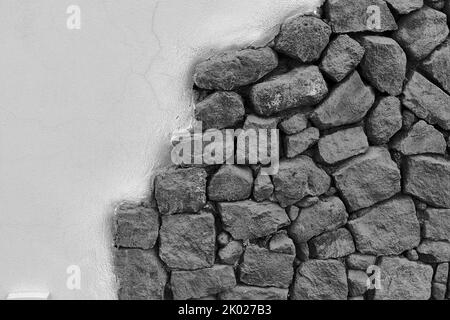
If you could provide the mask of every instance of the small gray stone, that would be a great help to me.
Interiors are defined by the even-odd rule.
[[[450,261],[450,242],[424,240],[417,249],[421,261],[428,263],[441,263]]]
[[[386,0],[387,3],[391,5],[394,10],[399,14],[403,15],[417,10],[423,7],[423,0]]]
[[[192,271],[173,271],[171,277],[170,281],[174,299],[177,300],[185,300],[195,298],[200,298],[212,295],[231,289],[236,286],[236,281],[234,271],[232,266],[218,265],[214,265],[213,267],[209,268]]]
[[[356,123],[363,119],[375,101],[375,95],[373,89],[363,83],[357,71],[354,71],[353,73],[333,89],[330,94],[311,115],[310,119],[311,119],[317,128],[321,129],[325,129],[349,124]]]
[[[331,42],[325,52],[319,67],[329,78],[336,82],[340,82],[355,69],[360,62],[364,55],[365,50],[359,43],[351,38],[347,35],[340,35]]]
[[[296,203],[296,206],[300,208],[307,208],[312,206],[318,202],[320,201],[319,197],[315,196],[308,196],[304,198],[303,199]]]
[[[315,144],[316,144],[320,137],[320,133],[318,129],[314,127],[311,127],[297,134],[289,136],[285,136],[284,141],[285,149],[287,158],[291,158],[295,157],[299,155],[308,149]]]
[[[406,68],[407,60],[406,55],[398,43],[391,38],[378,36],[369,36],[360,37],[361,44],[365,49],[365,54],[361,62],[362,75],[376,88],[381,92],[385,92],[393,96],[401,95],[403,88],[403,83],[405,79]]]
[[[296,249],[296,258],[301,262],[305,262],[309,260],[309,247],[306,241],[302,243],[295,243]]]
[[[285,110],[298,107],[307,107],[315,105],[321,101],[328,93],[327,85],[317,66],[302,66],[282,75],[276,76],[266,81],[253,86],[250,93],[250,98],[256,113],[260,115],[267,116],[278,113]]]
[[[412,249],[406,252],[406,256],[408,260],[412,261],[416,261],[419,260],[419,256],[416,250]]]
[[[217,242],[219,246],[223,247],[227,245],[232,239],[231,235],[227,232],[223,231],[217,236]]]
[[[260,172],[255,180],[254,184],[253,195],[254,199],[259,202],[270,199],[273,193],[274,189],[274,187],[270,178],[270,176],[261,174],[261,172]]]
[[[422,236],[425,238],[433,240],[437,240],[450,241],[450,209],[430,209],[425,210],[423,215],[424,223],[423,221]]]
[[[197,86],[204,89],[215,90],[232,90],[236,88],[254,83],[276,68],[278,64],[278,59],[276,53],[268,47],[257,49],[246,49],[235,51],[228,51],[217,54],[202,62],[196,65],[194,72],[194,81]]]
[[[230,242],[225,246],[218,251],[218,255],[221,262],[225,264],[231,265],[235,265],[239,260],[243,252],[243,247],[241,242],[239,241],[234,241],[234,240]]]
[[[288,135],[292,135],[300,132],[306,129],[308,124],[308,122],[305,114],[299,113],[297,113],[285,120],[280,123],[280,128],[284,133]]]
[[[219,299],[222,300],[283,300],[287,300],[288,293],[288,289],[283,289],[271,287],[264,288],[248,286],[238,285],[232,289],[219,294]]]
[[[255,245],[249,245],[246,249],[243,260],[239,268],[240,280],[245,284],[263,287],[269,287],[288,288],[292,280],[294,272],[293,269],[294,255],[282,254],[283,253],[272,252],[264,248],[259,247]]]
[[[258,129],[266,129],[268,130],[273,129],[277,129],[278,124],[280,120],[278,117],[261,117],[253,114],[249,114],[246,118],[243,127],[244,130],[253,129],[257,130]]]
[[[226,231],[230,232],[234,239],[245,240],[263,237],[271,234],[275,232],[279,229],[290,224],[290,221],[285,211],[277,204],[269,202],[257,202],[246,200],[247,201],[235,202],[222,202],[217,204],[222,221],[223,227]]]
[[[447,19],[445,14],[425,6],[421,9],[401,18],[398,23],[398,30],[393,33],[393,37],[402,47],[410,57],[416,60],[421,60],[425,58],[439,45],[446,39],[449,33],[449,29],[447,25]]]
[[[344,228],[342,228],[335,231],[328,232],[318,236],[314,238],[309,241],[310,251],[310,257],[317,259],[322,259],[339,258],[344,257],[354,252],[355,248],[352,237],[349,231]]]
[[[294,206],[289,206],[286,210],[287,213],[291,221],[295,221],[298,218],[299,212],[300,211],[298,207]]]
[[[447,290],[447,288],[446,284],[437,283],[433,283],[432,286],[432,296],[434,300],[444,300],[445,298],[445,294]]]
[[[406,172],[404,186],[404,192],[410,194],[432,206],[440,208],[450,208],[450,161],[444,158],[420,155],[416,156],[408,157],[406,164]]]
[[[449,272],[449,263],[440,263],[436,268],[436,270],[433,281],[444,284],[447,284],[448,280]]]
[[[283,23],[279,34],[275,39],[275,50],[297,59],[304,63],[307,63],[315,61],[319,59],[323,50],[325,49],[329,41],[331,34],[331,28],[324,22],[320,19],[312,16],[306,16],[298,15],[289,18]]]
[[[399,99],[395,97],[390,96],[388,97],[382,97],[371,111],[367,119],[366,124],[367,135],[369,139],[373,144],[378,145],[386,144],[402,127],[403,121],[401,110],[401,103]]]
[[[402,113],[402,128],[406,130],[409,130],[418,120],[418,119],[415,114],[407,109],[404,109]]]
[[[253,174],[251,169],[247,167],[225,164],[212,176],[207,189],[208,198],[212,201],[235,201],[247,199],[251,196],[253,184]]]
[[[347,268],[352,269],[366,271],[369,267],[370,266],[375,265],[376,260],[376,256],[359,254],[360,253],[356,253],[349,255],[346,259]]]
[[[333,164],[349,158],[366,152],[369,147],[367,137],[364,132],[363,128],[359,127],[344,129],[323,137],[319,140],[318,147],[318,151],[320,159],[327,164]]]
[[[368,276],[366,272],[365,271],[353,270],[348,270],[348,284],[349,296],[351,297],[355,297],[362,296],[366,293],[368,289],[367,284]]]
[[[270,250],[275,252],[288,254],[292,255],[296,255],[295,246],[292,240],[293,239],[290,239],[286,233],[286,231],[282,232],[279,232],[273,236],[270,240],[269,244],[269,248]]]
[[[426,60],[422,62],[421,69],[424,73],[440,85],[440,87],[450,94],[450,41],[447,39],[444,43],[433,52]]]
[[[335,260],[309,260],[309,261],[302,263],[297,270],[294,283],[292,290],[292,295],[291,299],[296,300],[347,300],[348,290],[346,270],[344,264]]]

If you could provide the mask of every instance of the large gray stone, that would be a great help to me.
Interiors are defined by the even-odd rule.
[[[374,299],[377,300],[428,300],[431,295],[431,283],[433,274],[433,270],[431,266],[422,264],[417,262],[410,261],[404,258],[394,257],[382,257],[378,266],[379,266],[381,274],[381,289],[375,290]]]
[[[325,129],[350,124],[358,122],[363,119],[375,101],[375,95],[373,89],[363,83],[357,71],[355,71],[342,82],[333,89],[330,94],[311,115],[310,119],[311,119],[317,128]]]
[[[428,263],[435,263],[450,262],[450,242],[424,240],[417,249],[421,261]]]
[[[375,265],[376,260],[376,256],[370,255],[365,255],[357,253],[349,255],[346,259],[346,264],[349,269],[359,270],[366,271],[369,267],[370,266]]]
[[[287,300],[288,293],[288,289],[283,289],[271,287],[264,288],[249,286],[238,285],[230,290],[223,292],[219,294],[219,300]]]
[[[411,12],[415,11],[423,7],[423,0],[386,0],[387,3],[391,5],[394,10],[395,11],[399,14],[407,14]]]
[[[404,186],[404,192],[408,193],[425,202],[435,207],[442,208],[450,208],[450,161],[444,158],[420,155],[409,157],[406,162],[406,172]]]
[[[378,145],[386,144],[402,127],[403,121],[401,110],[401,103],[398,98],[389,96],[390,97],[382,97],[368,115],[366,122],[366,129],[368,138],[373,144]]]
[[[338,170],[333,173],[333,177],[336,183],[336,186],[340,191],[350,210],[354,211],[372,206],[378,202],[388,199],[402,190],[400,183],[401,178],[400,171],[396,165],[392,160],[389,153],[386,149],[378,147],[370,147],[366,154],[361,155],[351,159],[342,165]]]
[[[175,169],[171,168],[158,174],[155,179],[155,196],[160,213],[163,214],[186,213],[197,212],[206,204],[206,180],[207,174],[205,170],[200,168],[191,168]]]
[[[288,288],[294,275],[293,264],[295,256],[293,255],[279,253],[270,251],[264,248],[259,247],[255,245],[249,245],[246,249],[242,262],[239,267],[240,281],[246,284],[263,287],[269,287]]]
[[[253,184],[253,177],[252,170],[247,167],[224,164],[212,177],[207,188],[208,199],[214,201],[235,201],[247,199],[251,196]]]
[[[200,298],[217,294],[223,291],[229,290],[236,286],[236,281],[234,271],[232,266],[218,265],[214,265],[213,267],[209,268],[192,271],[173,271],[171,277],[170,282],[173,294],[174,300],[183,300],[195,298]]]
[[[362,127],[356,127],[354,128],[344,129],[323,137],[319,140],[318,147],[318,151],[320,159],[327,164],[334,164],[349,158],[366,152],[369,147],[367,138]]]
[[[306,16],[298,15],[289,18],[282,24],[280,32],[275,39],[275,50],[297,59],[304,63],[307,63],[315,61],[319,59],[323,50],[325,49],[329,41],[331,34],[331,30],[330,26],[320,19],[312,16]]]
[[[246,49],[234,51],[228,51],[219,53],[200,63],[195,66],[194,75],[194,83],[200,88],[212,90],[232,90],[236,88],[254,83],[276,68],[278,64],[278,58],[275,52],[268,47],[257,49]]]
[[[314,127],[309,127],[303,131],[294,135],[285,136],[284,141],[285,150],[287,158],[291,158],[295,157],[299,155],[308,149],[315,144],[316,144],[320,137],[320,133],[318,129]]]
[[[231,92],[216,92],[195,105],[195,118],[199,121],[201,121],[204,130],[211,129],[221,129],[234,126],[239,122],[243,120],[245,112],[244,104],[242,98],[237,93]]]
[[[395,20],[390,11],[385,1],[381,0],[360,0],[356,1],[352,0],[331,0],[326,2],[325,9],[326,16],[329,20],[333,30],[336,33],[344,33],[370,31],[373,32],[383,32],[391,30],[396,30],[397,26]],[[368,23],[373,20],[371,19],[375,12],[373,10],[369,10],[372,5],[379,9],[380,17],[380,25]]]
[[[203,213],[194,215],[186,214],[167,216],[162,216],[162,224],[160,232],[160,249],[159,254],[161,258],[167,265],[170,269],[179,269],[190,270],[203,268],[213,266],[215,258],[215,242],[216,236],[214,216],[209,213]]]
[[[403,100],[402,101],[405,106],[416,114],[416,116],[431,124],[436,124],[446,130],[450,130],[450,96],[438,87],[429,81],[423,76],[417,72],[414,72],[405,87]]]
[[[362,75],[376,88],[381,92],[385,92],[393,96],[401,95],[403,88],[403,84],[405,77],[407,60],[406,55],[398,43],[391,38],[378,36],[372,36],[368,35],[360,38],[361,45],[365,48],[365,54],[361,62]]]
[[[359,218],[349,221],[348,226],[353,236],[358,252],[365,254],[382,255],[398,255],[405,251],[416,247],[420,242],[420,225],[416,215],[414,203],[410,197],[400,196],[374,206],[364,210]]]
[[[344,228],[342,228],[335,231],[328,232],[318,236],[314,238],[309,241],[310,251],[310,257],[317,259],[322,259],[339,258],[344,257],[354,252],[355,248],[352,236],[348,230]]]
[[[290,221],[284,209],[277,204],[265,201],[266,202],[256,202],[249,200],[238,202],[222,202],[217,204],[218,209],[220,214],[224,229],[230,233],[234,239],[245,240],[259,238],[272,234],[282,227],[289,225]]]
[[[421,9],[401,18],[398,23],[398,30],[393,33],[394,38],[402,47],[410,57],[416,60],[421,60],[425,58],[439,45],[446,39],[449,33],[449,29],[447,25],[447,18],[445,14],[441,12],[425,6]]]
[[[283,208],[296,203],[307,196],[318,196],[325,193],[330,187],[331,180],[324,170],[318,168],[312,160],[312,159],[306,156],[300,156],[294,159],[282,160],[281,159],[278,173],[272,177],[273,182],[275,189],[275,197]]]
[[[253,86],[250,93],[250,98],[256,113],[260,115],[267,116],[278,113],[285,110],[298,107],[307,107],[315,105],[321,101],[328,93],[327,85],[317,66],[301,66],[283,75],[276,76],[266,81]]]
[[[447,39],[444,43],[433,52],[426,60],[422,62],[421,69],[425,74],[439,84],[441,88],[450,94],[450,41]]]
[[[345,206],[338,197],[332,197],[328,198],[325,198],[321,200],[316,204],[308,208],[302,209],[298,217],[289,228],[289,234],[297,244],[307,242],[312,238],[325,232],[334,230],[346,224],[348,216]]]
[[[348,290],[346,270],[344,264],[335,260],[309,260],[309,261],[302,263],[297,270],[294,283],[292,290],[292,295],[291,299],[296,300],[347,300]]]
[[[421,217],[423,220],[422,236],[427,239],[435,240],[439,240],[450,241],[450,209],[436,209],[428,208],[422,215]]]
[[[168,276],[164,268],[163,264],[154,250],[126,249],[114,250],[114,267],[118,282],[118,296],[119,300],[164,300],[164,292]]]
[[[443,135],[432,126],[422,120],[414,124],[411,129],[399,135],[393,140],[392,147],[393,149],[398,151],[404,155],[412,155],[428,153],[441,154],[445,154],[447,143]]]
[[[329,78],[336,82],[340,82],[357,67],[364,55],[365,50],[358,42],[346,35],[340,35],[330,43],[326,49],[319,67]]]

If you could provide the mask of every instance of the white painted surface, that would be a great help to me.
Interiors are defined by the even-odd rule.
[[[234,46],[244,46],[259,39],[287,16],[300,10],[311,10],[316,0],[171,0],[164,1],[143,0],[0,0],[0,298],[5,298],[9,292],[50,291],[53,299],[115,299],[114,279],[110,262],[110,248],[111,242],[109,226],[113,203],[123,198],[136,197],[145,193],[150,172],[168,159],[169,138],[172,131],[187,124],[191,115],[190,71],[193,63],[214,51]],[[82,18],[81,30],[67,30],[66,25],[66,8],[72,4],[80,5]],[[66,270],[71,264],[81,267],[81,290],[69,290],[66,285],[67,277]]]

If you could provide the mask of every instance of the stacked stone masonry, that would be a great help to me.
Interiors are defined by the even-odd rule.
[[[193,72],[194,90],[196,94],[195,119],[203,123],[203,129],[252,128],[279,129],[279,151],[279,171],[271,175],[262,174],[262,164],[243,165],[213,164],[172,166],[156,173],[149,196],[141,202],[125,202],[116,208],[114,223],[114,255],[119,299],[145,299],[302,300],[325,299],[353,300],[370,299],[449,299],[450,225],[450,62],[449,27],[450,1],[394,0],[334,0],[325,2],[322,17],[316,14],[292,16],[282,23],[279,34],[265,47],[234,50],[218,53],[196,65]],[[368,6],[379,6],[381,25],[370,29]],[[367,286],[373,279],[374,270],[379,270],[381,287]]]

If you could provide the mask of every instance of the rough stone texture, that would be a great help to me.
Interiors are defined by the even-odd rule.
[[[366,271],[369,267],[370,266],[375,265],[376,260],[376,256],[368,255],[364,255],[357,253],[349,255],[346,259],[346,264],[349,269],[359,270]]]
[[[419,256],[416,250],[412,249],[410,250],[408,250],[405,255],[407,259],[411,261],[415,261],[419,260]]]
[[[243,128],[244,130],[253,129],[257,130],[258,129],[276,129],[280,120],[279,118],[275,117],[260,117],[256,115],[252,114],[248,114],[246,118]]]
[[[356,41],[347,35],[340,35],[330,43],[326,49],[319,67],[329,78],[336,82],[340,82],[355,69],[363,57],[365,52],[364,48]]]
[[[231,235],[227,232],[223,231],[217,235],[217,244],[222,247],[226,246],[232,239]]]
[[[401,196],[394,198],[365,210],[359,218],[349,221],[348,226],[354,238],[358,252],[365,254],[382,255],[398,255],[405,251],[416,247],[420,242],[420,226],[416,215],[414,203],[410,197]]]
[[[329,135],[323,137],[319,140],[318,147],[318,151],[320,159],[327,164],[333,164],[349,158],[366,152],[369,147],[367,138],[362,127],[357,127],[348,129],[341,130]]]
[[[284,133],[288,135],[292,135],[300,132],[306,129],[308,125],[308,123],[306,115],[301,113],[297,113],[285,120],[280,123],[280,128]]]
[[[449,263],[440,263],[436,268],[435,274],[433,280],[436,282],[444,284],[447,284],[448,280],[449,272]]]
[[[218,256],[221,262],[225,264],[231,265],[235,265],[239,260],[243,252],[243,247],[241,242],[239,241],[235,241],[233,240],[226,245],[218,251]]]
[[[369,141],[376,145],[380,145],[388,143],[391,138],[402,128],[403,120],[401,110],[401,103],[399,99],[395,97],[390,96],[388,97],[383,97],[377,102],[375,107],[372,109],[367,118],[366,125],[366,130]]]
[[[355,270],[348,270],[348,285],[349,295],[350,297],[354,297],[363,296],[367,291],[367,284],[368,276],[366,272],[365,271]]]
[[[303,66],[295,69],[285,74],[274,77],[264,82],[254,85],[250,92],[250,98],[256,113],[260,115],[267,116],[278,113],[282,111],[297,107],[307,107],[312,106],[320,102],[328,93],[327,85],[317,66]]]
[[[232,266],[214,265],[213,267],[192,271],[176,271],[172,272],[171,278],[170,282],[173,294],[175,300],[183,300],[195,298],[200,298],[216,294],[231,289],[236,286],[236,281],[234,271]]]
[[[307,196],[295,204],[298,208],[306,208],[310,207],[318,202],[319,202],[320,198],[316,196]]]
[[[309,260],[309,261],[302,263],[297,270],[294,283],[292,290],[292,300],[346,300],[348,292],[347,277],[345,267],[341,262],[334,260]]]
[[[340,191],[350,210],[354,211],[372,206],[378,202],[385,200],[393,196],[401,190],[400,181],[400,172],[395,163],[391,160],[389,152],[386,149],[378,147],[370,147],[367,153],[356,157],[343,164],[333,175],[337,187]]]
[[[252,170],[247,167],[240,167],[238,166],[225,164],[213,175],[207,189],[208,199],[214,201],[234,201],[243,200],[249,198],[252,192],[253,182],[253,177]]]
[[[344,257],[354,252],[355,248],[352,236],[348,230],[344,228],[342,228],[335,231],[328,232],[318,236],[309,241],[310,251],[310,257],[317,259],[322,259],[339,258]]]
[[[433,240],[439,240],[450,241],[450,209],[430,209],[425,210],[424,214],[421,216],[423,220],[422,231],[422,237]]]
[[[291,221],[295,221],[298,218],[300,209],[298,207],[294,206],[288,206],[290,207],[286,208],[286,211]]]
[[[260,202],[265,200],[269,200],[273,193],[274,189],[274,187],[270,178],[270,176],[259,173],[257,177],[254,182],[253,196],[256,201]]]
[[[408,157],[406,164],[406,172],[404,186],[404,192],[408,193],[425,202],[435,207],[442,208],[450,208],[450,161],[440,157],[435,157],[421,155]]]
[[[287,300],[288,293],[288,289],[283,289],[271,287],[266,288],[238,285],[232,289],[219,294],[219,300]]]
[[[404,91],[404,97],[402,101],[405,107],[414,112],[416,116],[424,120],[430,124],[436,124],[446,130],[450,130],[450,96],[448,95],[442,90],[429,81],[423,76],[417,72],[414,72],[407,84]]]
[[[437,10],[442,10],[445,6],[445,2],[449,0],[424,0],[425,4],[430,7]]]
[[[315,144],[316,144],[320,137],[320,133],[318,129],[314,127],[311,127],[297,134],[285,137],[284,140],[285,149],[287,158],[291,158],[295,157],[299,155],[308,149]]]
[[[184,169],[170,169],[157,175],[155,179],[155,196],[160,213],[164,215],[165,214],[185,213],[198,212],[206,203],[206,180],[207,174],[205,170],[200,168],[186,168]]]
[[[274,203],[268,202],[257,202],[246,200],[246,201],[226,203],[228,202],[222,202],[217,204],[223,225],[224,229],[229,232],[230,232],[234,239],[245,240],[258,238],[269,235],[275,232],[280,228],[290,224],[290,220],[285,211],[281,207]]]
[[[280,253],[290,254],[291,255],[296,255],[295,246],[293,242],[292,239],[289,238],[285,230],[276,234],[270,239],[269,246],[269,250]]]
[[[393,96],[401,95],[403,88],[403,83],[405,79],[406,68],[407,60],[406,55],[398,43],[391,38],[378,36],[364,36],[360,38],[361,45],[365,48],[365,54],[361,62],[362,75],[376,88],[381,92],[385,92]]]
[[[158,256],[154,250],[126,249],[115,250],[115,255],[114,265],[115,271],[118,281],[118,298],[121,300],[162,300],[164,297],[164,291],[168,276]]]
[[[330,186],[331,180],[324,170],[317,167],[312,160],[312,159],[306,156],[300,156],[294,159],[282,160],[280,162],[278,174],[274,175],[272,179],[275,189],[275,196],[283,208],[296,203],[307,196],[318,196],[326,192]]]
[[[243,121],[245,112],[243,100],[237,93],[231,92],[216,92],[204,99],[195,106],[195,117],[198,121],[202,121],[203,130],[212,129],[221,129],[235,126],[238,122]]]
[[[329,197],[331,198],[326,198],[320,201],[316,204],[308,208],[302,209],[299,216],[289,228],[289,234],[296,243],[303,243],[320,234],[328,231],[332,231],[346,224],[348,216],[345,206],[341,200],[337,197]]]
[[[268,47],[257,49],[246,49],[235,51],[228,51],[217,54],[202,62],[196,65],[193,78],[196,85],[200,88],[214,90],[232,90],[236,88],[254,83],[276,68],[278,64],[278,59],[276,53]]]
[[[449,33],[449,29],[447,25],[447,19],[446,15],[438,11],[425,6],[421,9],[401,18],[398,23],[398,30],[393,33],[394,38],[411,58],[417,60],[421,60],[425,58],[439,45],[446,39]]]
[[[433,283],[432,286],[432,298],[435,300],[444,300],[445,298],[445,294],[447,290],[447,285],[445,284],[437,283]]]
[[[332,28],[335,33],[345,33],[366,31],[377,32],[383,32],[397,29],[397,25],[385,1],[379,0],[360,0],[356,1],[352,0],[334,0],[332,1],[327,1],[325,7],[325,12],[326,16],[330,21]],[[367,9],[371,6],[377,6],[380,10],[380,23],[379,27],[373,27],[368,22],[373,13]]]
[[[444,43],[433,52],[426,60],[422,62],[421,69],[424,73],[448,93],[450,94],[450,41],[447,39]]]
[[[167,216],[162,216],[162,223],[160,233],[160,257],[170,268],[175,269],[193,270],[212,266],[214,264],[216,232],[215,231],[215,224],[213,215],[209,213],[204,213],[200,214],[192,215],[187,214]]]
[[[382,257],[379,264],[381,271],[381,280],[382,290],[375,290],[374,299],[377,300],[426,300],[430,298],[431,294],[431,282],[433,274],[433,270],[431,266],[415,262],[410,261],[406,259],[397,257]]]
[[[423,0],[386,0],[387,3],[391,5],[395,12],[402,15],[415,11],[423,7]]]
[[[283,254],[275,252],[272,252],[264,248],[259,247],[255,245],[249,245],[245,251],[243,261],[240,266],[240,280],[245,284],[263,287],[269,287],[288,288],[292,280],[294,272],[293,267],[294,255]]]
[[[357,71],[355,71],[342,82],[333,89],[330,94],[319,106],[312,114],[310,118],[317,127],[321,129],[325,129],[358,122],[362,120],[373,104],[375,100],[375,95],[373,89],[363,83]]]
[[[450,262],[450,242],[424,240],[417,249],[421,261],[428,263],[435,263]]]
[[[327,47],[331,33],[331,28],[325,22],[318,18],[311,16],[306,16],[298,15],[288,19],[282,24],[280,32],[275,40],[275,50],[297,59],[304,63],[307,63],[315,61],[319,59],[323,50]]]
[[[115,228],[114,232],[115,236],[114,241],[116,247],[129,248],[135,248],[148,249],[153,248],[158,237],[159,229],[159,214],[156,210],[145,203],[136,203],[126,202],[119,205],[116,210],[115,219]]]

